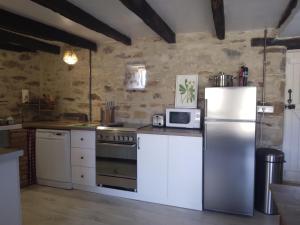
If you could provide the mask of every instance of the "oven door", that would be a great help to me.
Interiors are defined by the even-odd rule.
[[[121,159],[136,160],[137,158],[137,153],[136,149],[137,147],[135,143],[124,143],[104,142],[97,142],[96,147],[96,157],[104,158],[117,159]]]
[[[136,189],[137,167],[137,147],[135,143],[129,143],[131,144],[124,143],[102,142],[98,142],[96,145],[96,181],[98,185],[105,186],[118,187],[125,188]]]

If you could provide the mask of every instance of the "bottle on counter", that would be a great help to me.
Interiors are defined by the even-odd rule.
[[[244,67],[243,65],[240,69],[239,74],[239,86],[243,86],[243,82],[244,84],[243,79],[243,75]]]
[[[239,74],[239,86],[247,86],[248,82],[248,79],[249,71],[248,67],[244,66],[243,65],[240,69]]]
[[[244,66],[244,70],[243,75],[244,79],[243,82],[243,86],[247,86],[248,80],[249,71],[248,67]]]

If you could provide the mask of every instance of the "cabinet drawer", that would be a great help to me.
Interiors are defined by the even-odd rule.
[[[96,145],[95,138],[95,131],[76,131],[72,130],[71,133],[71,147],[80,148],[88,148],[95,149],[95,143]]]
[[[91,167],[95,167],[95,151],[88,149],[80,149],[72,148],[71,155],[71,162],[72,166],[76,166]]]
[[[95,182],[96,177],[96,173],[95,168],[89,168],[85,167],[73,166],[72,169],[72,183],[84,185],[95,186],[96,184],[96,180]]]

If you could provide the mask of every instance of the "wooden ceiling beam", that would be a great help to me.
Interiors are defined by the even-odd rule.
[[[30,0],[53,11],[87,28],[102,34],[115,40],[123,43],[127,45],[131,45],[131,39],[125,35],[114,29],[108,25],[95,18],[95,17],[84,11],[75,5],[65,0]]]
[[[300,49],[300,38],[279,39],[271,38],[267,38],[266,42],[267,46],[284,46],[288,49],[286,50]],[[254,47],[260,47],[264,46],[264,38],[252,38],[251,41],[251,46]]]
[[[145,0],[120,0],[126,7],[138,16],[155,32],[163,38],[166,42],[171,43],[175,43],[176,41],[176,35],[163,19],[157,14]]]
[[[20,52],[36,52],[36,51],[31,49],[25,48],[21,46],[16,45],[8,43],[0,43],[0,49],[9,51]]]
[[[221,40],[224,40],[225,38],[225,22],[224,9],[224,5],[223,0],[211,0],[211,4],[213,16],[214,24],[217,38]]]
[[[290,1],[287,6],[284,12],[281,17],[277,26],[277,28],[280,28],[285,22],[289,17],[291,14],[293,10],[297,5],[298,4],[298,0],[290,0]]]
[[[16,33],[9,32],[4,30],[0,30],[0,43],[8,43],[12,45],[22,46],[23,47],[27,49],[42,51],[54,54],[60,54],[60,47],[55,45],[50,44],[31,38],[16,34]]]
[[[23,34],[28,35],[39,38],[52,41],[58,41],[66,43],[75,46],[96,51],[97,49],[97,44],[93,42],[73,34],[64,31],[48,25],[41,23],[25,17],[20,16],[2,9],[0,9],[0,28]]]

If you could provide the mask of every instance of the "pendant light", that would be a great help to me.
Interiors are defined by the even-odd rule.
[[[66,64],[70,65],[74,65],[78,62],[78,58],[74,51],[72,50],[66,50],[64,53],[63,60]]]

